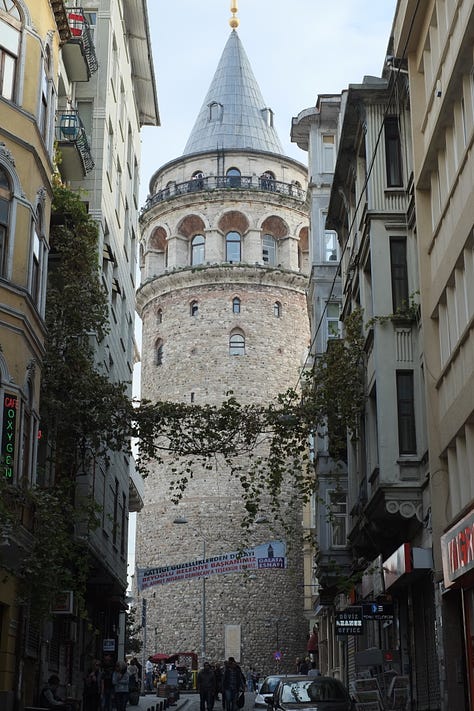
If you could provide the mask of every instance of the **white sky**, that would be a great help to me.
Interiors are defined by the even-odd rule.
[[[308,156],[290,141],[291,119],[304,109],[315,105],[318,94],[339,93],[351,83],[360,83],[365,75],[380,76],[386,52],[397,0],[239,0],[239,34],[266,103],[275,112],[275,125],[285,152],[306,165]],[[161,125],[142,129],[142,168],[141,203],[145,201],[151,176],[163,164],[181,155],[216,69],[230,32],[230,0],[148,0],[148,7]]]
[[[239,34],[266,104],[273,110],[275,125],[285,153],[306,165],[308,155],[290,141],[291,119],[301,111],[315,105],[318,94],[339,93],[351,83],[360,83],[365,75],[381,76],[396,6],[397,0],[239,0]],[[230,0],[148,0],[148,8],[161,126],[142,128],[141,185],[141,206],[145,202],[151,177],[158,168],[181,155],[210,84],[230,33]],[[133,574],[134,562],[135,514],[130,515],[129,549],[129,573]],[[137,338],[141,339],[138,323]]]

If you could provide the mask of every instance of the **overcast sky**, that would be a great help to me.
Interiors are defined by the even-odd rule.
[[[351,83],[360,83],[365,75],[381,76],[397,0],[239,0],[239,34],[265,102],[274,112],[274,122],[285,153],[307,165],[307,154],[290,141],[291,119],[304,109],[315,105],[318,94],[339,93]],[[161,126],[142,128],[141,187],[141,206],[145,202],[151,177],[158,168],[181,155],[210,84],[230,33],[230,0],[148,0],[148,8]],[[130,515],[129,575],[134,573],[135,514]],[[135,394],[139,394],[139,366],[136,373]],[[140,342],[141,330],[137,323],[137,338]]]
[[[265,101],[275,113],[275,125],[285,152],[290,156],[307,164],[306,154],[290,141],[291,119],[304,109],[315,105],[318,94],[339,93],[351,83],[360,83],[365,75],[380,76],[386,52],[397,0],[239,0],[239,34]],[[142,170],[141,203],[146,199],[150,177],[163,164],[181,155],[216,69],[230,32],[230,0],[147,0],[161,123],[161,127],[145,127],[142,131]]]

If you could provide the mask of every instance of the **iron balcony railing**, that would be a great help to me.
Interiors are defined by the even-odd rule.
[[[74,144],[81,158],[85,174],[89,172],[96,166],[92,158],[89,144],[84,127],[80,118],[77,110],[73,109],[61,111],[58,115],[58,122],[55,128],[55,137],[59,145],[63,144]]]
[[[204,191],[210,191],[226,189],[235,190],[239,189],[272,192],[288,196],[304,202],[307,193],[300,186],[293,183],[287,183],[267,178],[261,178],[254,176],[204,176],[180,183],[171,183],[153,195],[149,196],[141,211],[142,215],[156,204],[178,196]]]
[[[89,24],[86,18],[82,7],[68,7],[67,11],[69,27],[72,35],[71,42],[79,39],[82,43],[85,57],[88,64],[90,75],[94,74],[98,68],[98,62],[92,37]]]

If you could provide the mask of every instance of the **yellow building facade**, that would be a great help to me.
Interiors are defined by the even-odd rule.
[[[53,144],[59,48],[61,41],[67,39],[69,31],[63,3],[46,0],[4,0],[0,4],[0,331],[1,452],[0,466],[4,507],[0,519],[0,671],[0,707],[8,711],[32,700],[33,674],[29,673],[29,648],[32,632],[18,602],[18,580],[16,576],[21,566],[22,554],[31,539],[31,519],[28,511],[20,508],[8,512],[8,494],[3,487],[18,487],[34,483],[36,472],[36,456],[39,428],[40,365],[44,349],[44,318],[49,219],[51,207],[51,178],[53,170]]]

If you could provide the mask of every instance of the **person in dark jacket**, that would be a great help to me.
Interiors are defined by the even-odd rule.
[[[203,668],[198,672],[197,679],[197,687],[200,697],[200,711],[213,711],[216,692],[216,679],[215,674],[209,663],[210,662],[204,662]]]
[[[47,685],[42,689],[39,701],[41,708],[50,709],[57,711],[70,711],[70,706],[64,702],[64,700],[59,697],[57,692],[61,681],[57,675],[51,675],[48,680]]]
[[[222,685],[225,702],[226,711],[237,711],[237,700],[240,694],[245,692],[246,680],[244,675],[240,667],[236,662],[234,657],[229,657],[223,676],[223,685]]]
[[[101,677],[101,664],[99,660],[94,660],[92,667],[84,680],[83,703],[83,711],[99,711],[100,699]]]

